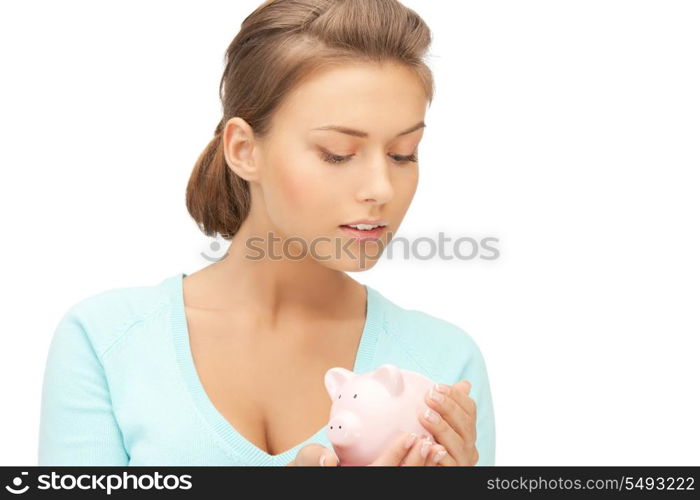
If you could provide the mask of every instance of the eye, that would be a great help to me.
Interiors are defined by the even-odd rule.
[[[328,163],[335,164],[341,164],[345,163],[351,159],[354,155],[345,156],[337,155],[322,150],[321,155],[324,161]],[[418,160],[416,154],[406,156],[398,155],[390,155],[397,163],[401,163],[403,164],[411,162],[417,162]]]
[[[396,155],[392,155],[395,160],[399,163],[417,162],[418,160],[416,154],[411,154],[413,155],[406,156]]]
[[[354,398],[357,398],[357,394],[356,395],[355,393]]]
[[[355,155],[343,156],[337,155],[330,153],[326,151],[322,151],[322,156],[323,160],[329,163],[334,164],[341,164],[346,162]]]

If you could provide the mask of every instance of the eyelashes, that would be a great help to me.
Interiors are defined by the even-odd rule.
[[[324,161],[328,163],[336,165],[345,163],[351,159],[355,155],[343,156],[333,154],[322,150],[321,152],[321,156]],[[389,155],[398,163],[403,164],[412,163],[410,162],[416,163],[418,159],[416,154],[406,156],[400,155]]]

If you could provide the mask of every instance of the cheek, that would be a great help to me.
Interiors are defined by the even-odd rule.
[[[308,164],[287,164],[281,166],[278,173],[276,188],[280,198],[284,204],[286,209],[299,211],[303,213],[312,210],[317,213],[326,208],[329,197],[328,180],[322,174],[319,168]]]
[[[265,200],[271,219],[277,223],[280,227],[290,232],[301,234],[310,230],[310,225],[321,219],[323,215],[333,204],[334,197],[328,183],[333,182],[325,176],[322,169],[311,160],[288,160],[280,159],[270,173],[264,192]]]
[[[418,180],[418,167],[411,167],[401,171],[393,178],[393,182],[395,189],[395,201],[397,206],[402,208],[405,211],[410,204],[417,190]]]

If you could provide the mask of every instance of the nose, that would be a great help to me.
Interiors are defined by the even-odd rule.
[[[327,427],[327,434],[330,441],[336,445],[348,445],[353,443],[359,436],[359,423],[357,418],[350,414],[345,413],[334,417],[332,417]]]
[[[385,204],[389,202],[394,196],[394,188],[391,176],[391,169],[395,168],[388,162],[392,161],[387,157],[383,157],[368,162],[360,172],[361,178],[358,184],[357,197],[358,201],[362,203]]]

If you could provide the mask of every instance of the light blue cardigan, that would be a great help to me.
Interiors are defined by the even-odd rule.
[[[183,272],[156,285],[108,290],[86,298],[70,308],[58,324],[49,348],[43,383],[39,436],[38,465],[259,465],[282,466],[294,459],[299,448],[316,441],[331,449],[323,427],[293,448],[273,456],[246,440],[218,411],[208,397],[198,377],[190,350],[183,296]],[[436,381],[452,385],[464,378],[472,383],[471,396],[477,403],[477,447],[480,458],[477,465],[495,465],[495,426],[493,405],[485,362],[477,345],[465,331],[453,324],[419,311],[402,309],[366,284],[368,297],[366,320],[353,370],[357,373],[369,372],[385,362],[419,372]]]

